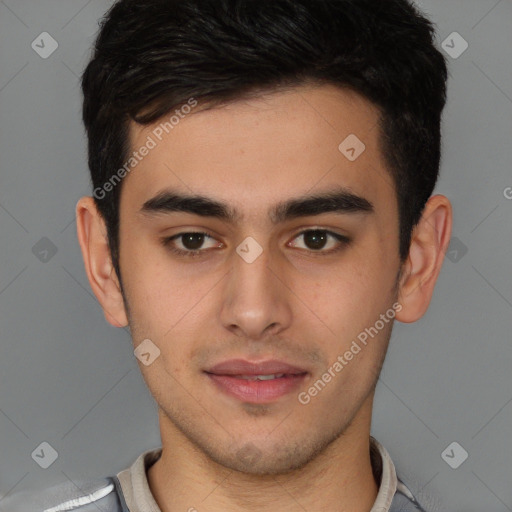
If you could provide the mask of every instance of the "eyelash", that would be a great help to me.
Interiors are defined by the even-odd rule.
[[[176,239],[188,234],[201,235],[205,236],[207,238],[215,238],[205,232],[191,231],[189,232],[182,232],[170,237],[162,238],[162,244],[172,253],[181,256],[193,258],[202,256],[209,249],[187,250],[179,249],[170,245]],[[345,248],[351,241],[348,237],[339,234],[326,229],[314,228],[316,229],[309,229],[299,232],[293,239],[310,232],[319,232],[334,237],[339,242],[338,246],[327,251],[319,250],[309,250],[311,253],[321,255],[329,255],[337,252]]]

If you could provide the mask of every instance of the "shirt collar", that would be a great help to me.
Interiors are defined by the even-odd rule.
[[[389,454],[385,448],[374,438],[370,436],[371,451],[370,451],[372,466],[375,476],[375,469],[379,466],[378,455],[380,455],[380,464],[382,468],[380,481],[378,494],[370,512],[388,512],[397,488],[397,477],[395,467]]]

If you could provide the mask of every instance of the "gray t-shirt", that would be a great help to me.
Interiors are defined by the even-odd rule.
[[[0,499],[0,512],[65,512],[69,511],[86,512],[161,512],[151,492],[147,477],[147,471],[160,457],[162,449],[156,448],[142,453],[131,466],[114,476],[91,482],[68,482],[38,491],[24,491]],[[379,491],[371,512],[426,512],[417,502],[411,492],[397,476],[394,465],[386,449],[374,438],[370,437],[370,451],[372,467],[375,479],[379,486]]]

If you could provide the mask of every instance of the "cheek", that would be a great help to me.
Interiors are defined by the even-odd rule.
[[[308,315],[304,317],[306,321],[312,321],[323,329],[331,340],[334,334],[339,340],[350,340],[367,327],[374,324],[381,314],[387,311],[394,299],[393,287],[394,283],[393,268],[385,264],[385,257],[381,251],[375,251],[372,258],[368,253],[365,257],[355,257],[351,261],[332,269],[324,277],[316,275],[314,279],[297,279],[293,288],[296,294],[314,315]],[[305,306],[299,305],[302,310]]]
[[[161,251],[153,249],[152,252],[135,249],[127,262],[126,294],[129,299],[132,323],[136,326],[138,335],[159,340],[163,350],[168,351],[179,352],[179,344],[169,342],[191,327],[199,324],[201,319],[205,317],[205,309],[213,302],[221,303],[220,297],[216,297],[215,285],[223,275],[205,267],[200,271],[194,264],[187,266],[176,264]]]

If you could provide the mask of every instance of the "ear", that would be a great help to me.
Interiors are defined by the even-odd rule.
[[[399,285],[398,301],[402,305],[402,309],[396,313],[396,320],[407,323],[414,322],[423,316],[429,305],[433,292],[450,240],[452,228],[452,210],[450,202],[445,196],[436,195],[429,198],[425,206],[421,219],[413,230],[408,257],[403,265]]]
[[[115,327],[125,327],[128,323],[119,281],[112,263],[105,223],[95,204],[93,197],[81,197],[76,206],[77,232],[87,276],[92,289],[103,310],[106,320]]]

